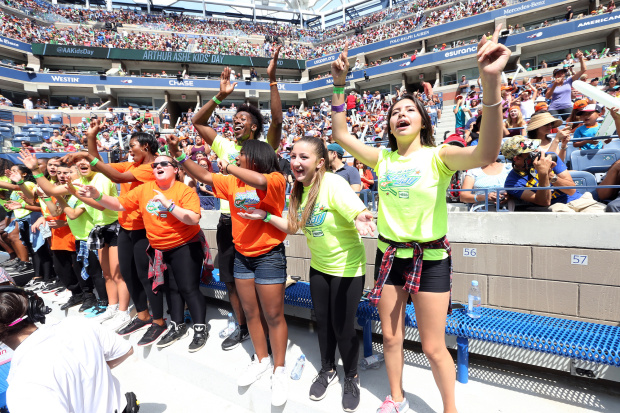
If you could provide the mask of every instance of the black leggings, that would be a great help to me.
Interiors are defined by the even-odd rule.
[[[206,301],[199,288],[202,265],[204,258],[202,246],[200,242],[193,242],[167,251],[163,251],[163,259],[169,270],[164,273],[165,279],[165,283],[169,288],[169,294],[170,298],[169,303],[171,320],[178,324],[184,323],[184,308],[186,302],[192,319],[195,324],[206,324]]]
[[[150,303],[153,319],[163,319],[163,297],[164,293],[160,290],[156,295],[153,291],[152,284],[148,277],[149,259],[146,251],[149,245],[145,229],[137,230],[128,230],[121,227],[118,236],[118,255],[121,274],[126,284],[137,311],[138,312],[147,311]]]
[[[332,276],[316,270],[310,267],[310,288],[317,324],[319,345],[321,356],[322,369],[329,370],[335,369],[336,365],[335,354],[337,346],[342,360],[346,377],[355,377],[357,373],[357,361],[359,354],[359,342],[355,326],[356,311],[363,292],[364,276],[352,277],[344,277]]]
[[[89,282],[92,282],[100,300],[108,301],[107,291],[105,285],[105,280],[103,276],[102,269],[98,258],[94,250],[89,250],[89,254],[88,258],[89,264],[87,268],[87,273],[90,277],[86,280],[92,280]],[[76,251],[79,251],[80,247],[80,241],[76,239]],[[79,264],[82,265],[81,261]],[[81,275],[78,277],[81,278]]]
[[[77,254],[75,251],[59,250],[54,250],[52,255],[55,272],[63,285],[73,294],[92,293],[93,288],[91,278],[84,280],[81,276],[81,268],[80,263],[77,262]]]

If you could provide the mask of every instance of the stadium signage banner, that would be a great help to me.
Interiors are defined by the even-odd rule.
[[[28,53],[32,51],[30,44],[19,41],[1,36],[0,37],[0,45],[9,47],[23,51]]]
[[[251,67],[268,67],[270,58],[215,54],[180,52],[138,50],[130,49],[99,48],[83,46],[73,46],[37,43],[32,45],[32,51],[34,55],[66,57],[83,57],[99,59],[130,60],[181,63],[193,63],[219,65]],[[277,63],[279,68],[305,70],[305,64],[304,60],[279,59]]]
[[[537,0],[515,6],[506,7],[444,24],[416,31],[393,38],[355,48],[349,50],[349,56],[354,56],[360,54],[373,52],[388,47],[438,35],[448,32],[463,29],[473,25],[490,22],[497,18],[508,16],[524,12],[565,2],[567,0]],[[306,61],[307,68],[311,68],[320,65],[331,62],[337,58],[338,53],[315,59]]]

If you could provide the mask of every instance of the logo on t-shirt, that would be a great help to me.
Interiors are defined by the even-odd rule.
[[[236,159],[239,155],[239,152],[232,152],[228,154],[228,162],[234,164],[232,165],[236,165]]]
[[[315,204],[312,213],[308,218],[305,225],[307,227],[317,227],[321,225],[325,222],[327,211],[327,207],[319,204]],[[303,212],[303,207],[298,214],[300,220]]]
[[[409,198],[409,188],[421,179],[421,171],[418,169],[407,169],[405,170],[388,172],[379,177],[379,189],[389,194],[397,195],[401,198]]]
[[[260,199],[257,194],[255,190],[251,191],[239,192],[235,194],[234,204],[236,208],[246,210],[250,208],[256,208],[260,201]]]
[[[157,216],[159,216],[163,218],[167,217],[167,213],[168,211],[159,200],[155,200],[151,199],[152,200],[149,200],[146,206],[146,211],[151,214]]]

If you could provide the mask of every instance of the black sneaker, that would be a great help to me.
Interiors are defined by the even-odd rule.
[[[8,269],[6,269],[7,274],[11,275],[15,275],[18,274],[24,270],[26,266],[26,264],[30,264],[29,263],[28,261],[19,261],[17,264]]]
[[[316,401],[322,400],[326,395],[329,387],[338,383],[338,378],[337,373],[335,369],[331,372],[321,369],[320,371],[314,379],[310,389],[309,398]]]
[[[79,295],[72,295],[67,302],[60,307],[61,310],[66,310],[77,305],[83,304],[84,298],[82,294],[77,294]]]
[[[146,332],[136,345],[141,346],[145,346],[150,345],[156,341],[162,334],[166,332],[167,326],[165,325],[161,326],[156,323],[152,323]]]
[[[118,334],[122,336],[129,335],[136,332],[150,327],[152,322],[152,318],[146,321],[142,320],[136,315],[127,326],[119,330]]]
[[[360,402],[360,381],[359,377],[346,377],[344,383],[343,395],[342,400],[342,407],[345,412],[354,412],[358,409]]]
[[[234,332],[222,342],[222,350],[231,350],[235,348],[240,345],[240,343],[246,340],[250,337],[249,332],[247,328],[243,329],[237,326]]]
[[[157,344],[157,348],[163,348],[169,346],[175,342],[189,335],[187,325],[183,323],[179,325],[172,321],[169,327],[167,332],[161,339]]]
[[[55,292],[62,288],[64,288],[62,284],[57,280],[53,280],[55,281],[48,282],[43,285],[41,289],[42,294],[47,294]]]
[[[136,396],[133,392],[129,392],[125,394],[126,400],[126,406],[124,410],[122,411],[125,413],[138,413],[140,408],[140,404]]]
[[[90,293],[86,294],[83,294],[83,302],[81,306],[78,310],[80,312],[84,312],[84,311],[93,307],[97,304],[97,300],[94,294]]]
[[[194,324],[193,328],[194,330],[194,335],[193,339],[188,348],[188,352],[195,352],[203,348],[206,343],[208,336],[207,328],[205,324]]]

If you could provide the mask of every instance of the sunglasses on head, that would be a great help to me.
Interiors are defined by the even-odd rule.
[[[162,167],[173,166],[171,162],[167,161],[163,161],[159,162],[155,162],[151,164],[152,168],[152,169],[156,169],[157,167],[161,165]]]

